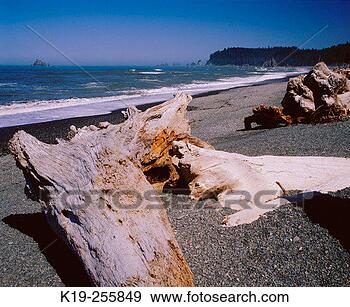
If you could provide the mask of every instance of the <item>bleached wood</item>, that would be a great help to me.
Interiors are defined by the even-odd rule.
[[[178,245],[161,201],[157,200],[150,201],[144,195],[154,190],[143,174],[143,164],[149,164],[168,143],[161,142],[176,135],[189,132],[189,125],[185,116],[187,105],[192,98],[186,95],[178,95],[175,99],[141,113],[135,108],[130,108],[127,112],[128,119],[120,125],[110,125],[103,123],[100,128],[93,126],[77,129],[71,126],[70,141],[61,141],[56,145],[45,144],[23,131],[16,133],[10,144],[10,148],[26,178],[28,187],[33,195],[41,200],[43,210],[50,224],[80,258],[93,284],[100,286],[189,286],[193,284],[191,272]],[[120,194],[120,204],[116,204],[111,195],[126,190],[132,192]],[[136,207],[131,207],[135,202],[136,195],[140,195],[140,204]],[[69,195],[69,201],[63,201]]]
[[[194,178],[189,184],[191,192],[190,197],[196,200],[211,197],[217,198],[222,206],[227,206],[240,212],[228,216],[224,222],[228,226],[234,226],[253,222],[263,214],[274,209],[288,201],[282,197],[286,191],[298,190],[302,192],[319,192],[326,193],[339,190],[350,186],[350,158],[326,157],[265,156],[251,157],[234,153],[229,153],[207,148],[200,148],[186,141],[173,142],[182,157],[176,160],[177,164],[188,167]]]

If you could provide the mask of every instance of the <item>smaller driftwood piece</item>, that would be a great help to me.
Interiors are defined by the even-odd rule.
[[[263,128],[275,128],[275,127],[301,123],[316,123],[340,121],[348,119],[350,112],[350,69],[336,69],[332,70],[327,67],[325,63],[321,62],[314,66],[308,74],[295,77],[289,80],[286,93],[282,101],[282,107],[263,105],[253,108],[253,115],[245,118],[244,123],[246,129],[251,129],[253,123]]]

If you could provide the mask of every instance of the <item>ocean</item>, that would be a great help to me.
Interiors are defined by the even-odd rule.
[[[132,105],[136,105],[166,100],[172,98],[175,93],[184,92],[191,94],[196,94],[254,84],[268,80],[279,79],[306,71],[302,68],[272,68],[250,67],[220,66],[192,66],[178,67],[140,66],[79,67],[65,66],[40,67],[26,66],[0,66],[0,127],[16,126],[26,124],[49,121],[67,118],[103,114]]]

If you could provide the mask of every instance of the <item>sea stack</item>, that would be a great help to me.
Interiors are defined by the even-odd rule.
[[[40,59],[36,59],[33,63],[32,66],[36,66],[47,67],[49,66],[49,64],[45,62],[46,61]]]

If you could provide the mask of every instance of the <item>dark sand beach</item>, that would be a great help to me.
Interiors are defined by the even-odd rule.
[[[349,230],[345,218],[350,213],[349,206],[350,188],[325,198],[316,198],[306,203],[304,209],[292,204],[283,206],[251,224],[228,228],[220,225],[226,211],[207,208],[191,202],[184,196],[168,196],[166,203],[170,220],[182,249],[194,275],[195,285],[200,286],[339,286],[348,284],[350,275]],[[252,107],[262,103],[279,104],[285,92],[287,82],[275,82],[267,84],[234,89],[195,98],[189,106],[192,134],[210,143],[217,149],[249,155],[311,155],[345,157],[350,158],[350,121],[318,125],[300,125],[268,130],[259,129],[247,131],[243,130],[243,118],[251,113]],[[35,286],[88,285],[87,281],[79,263],[65,246],[52,232],[41,213],[39,204],[28,199],[24,193],[24,180],[21,171],[15,167],[14,159],[7,153],[6,142],[18,128],[0,129],[0,174],[0,234],[2,241],[0,248],[0,286]],[[54,142],[56,138],[64,137],[72,124],[79,127],[105,121],[116,123],[124,120],[119,110],[108,115],[71,119],[20,127],[46,142]]]

